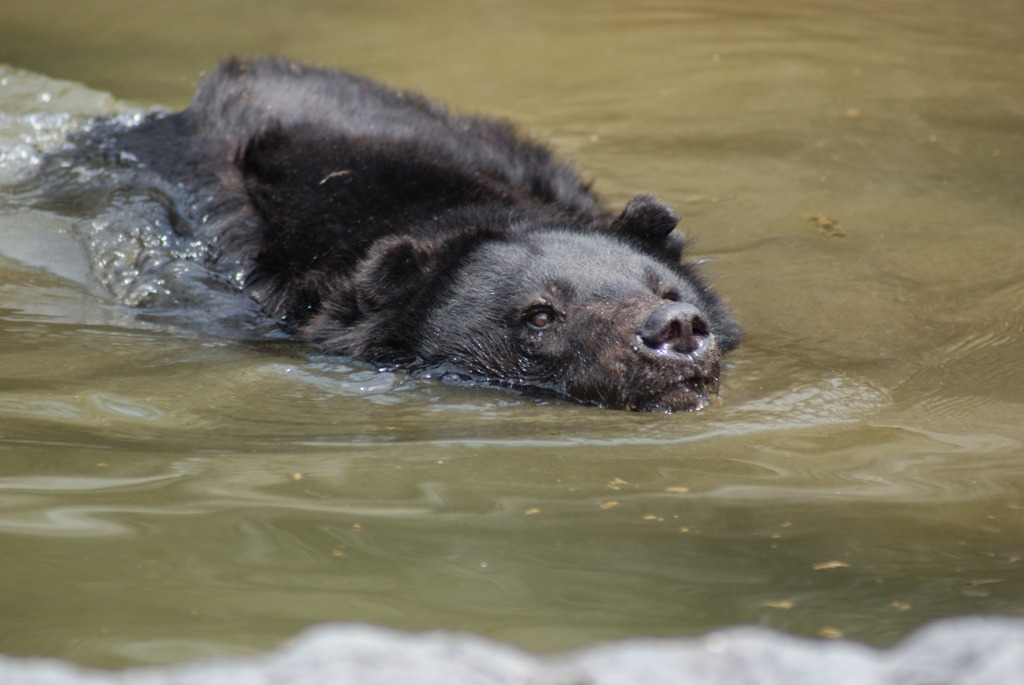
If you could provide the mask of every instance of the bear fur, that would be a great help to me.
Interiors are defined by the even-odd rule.
[[[739,329],[722,300],[684,258],[685,245],[675,212],[651,195],[638,195],[617,216],[607,212],[570,166],[555,160],[548,148],[521,138],[510,124],[490,118],[457,115],[419,95],[396,91],[356,75],[273,58],[226,61],[202,81],[192,104],[180,113],[152,115],[136,126],[118,128],[106,141],[120,156],[182,190],[186,205],[168,207],[174,229],[213,246],[210,259],[236,261],[243,275],[243,289],[292,334],[323,351],[389,367],[446,372],[504,387],[539,389],[602,407],[664,412],[701,409],[717,389],[722,355],[739,343]]]

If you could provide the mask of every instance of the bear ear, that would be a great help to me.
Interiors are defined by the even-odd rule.
[[[634,197],[626,204],[620,215],[611,222],[609,231],[654,254],[678,262],[681,258],[685,244],[682,236],[674,231],[679,222],[679,217],[671,208],[652,195],[642,194]]]
[[[356,293],[360,309],[367,313],[410,303],[421,292],[436,270],[439,254],[434,244],[407,236],[396,236],[378,241],[368,253],[362,266],[355,276]]]

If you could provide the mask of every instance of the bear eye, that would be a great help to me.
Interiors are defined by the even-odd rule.
[[[525,319],[526,323],[532,328],[538,330],[546,329],[556,322],[557,317],[554,311],[546,307],[535,309],[529,312]]]
[[[668,300],[672,302],[679,302],[682,298],[680,292],[675,288],[670,287],[665,289],[660,293],[660,297],[665,300]]]

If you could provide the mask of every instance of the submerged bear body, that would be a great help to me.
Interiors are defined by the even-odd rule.
[[[606,212],[571,167],[554,160],[548,148],[520,138],[509,124],[486,118],[455,115],[418,95],[397,92],[358,76],[276,59],[228,61],[204,79],[191,106],[180,113],[151,116],[135,127],[114,127],[104,133],[104,145],[118,152],[121,163],[134,165],[180,189],[189,206],[167,206],[174,229],[211,245],[207,259],[237,262],[245,291],[289,332],[321,350],[385,366],[444,369],[484,382],[517,388],[537,388],[593,405],[647,411],[699,410],[717,388],[722,355],[738,343],[739,329],[719,297],[683,258],[684,245],[674,212],[652,196],[636,196],[618,215]]]

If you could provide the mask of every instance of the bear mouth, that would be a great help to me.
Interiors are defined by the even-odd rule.
[[[647,392],[632,394],[620,387],[617,392],[603,392],[596,389],[568,388],[560,384],[549,383],[538,380],[532,382],[521,380],[506,379],[502,381],[483,375],[470,372],[449,363],[422,364],[414,368],[407,368],[413,377],[438,380],[446,384],[461,387],[488,387],[516,392],[538,397],[558,397],[578,403],[604,408],[649,413],[695,412],[706,408],[718,392],[719,383],[718,376],[714,374],[708,376],[696,375],[653,384],[649,378],[643,385],[633,387],[647,387]],[[659,385],[658,389],[651,389],[651,385]]]
[[[627,402],[622,408],[635,411],[657,413],[694,412],[702,410],[710,404],[712,395],[717,394],[718,386],[717,379],[701,378],[696,378],[681,381],[637,402]]]
[[[712,364],[710,369],[695,369],[691,366],[666,373],[664,369],[648,369],[638,370],[613,387],[601,384],[578,383],[571,385],[565,395],[576,401],[605,408],[640,412],[661,413],[692,412],[704,409],[711,403],[711,397],[718,393],[719,381],[716,364]]]

